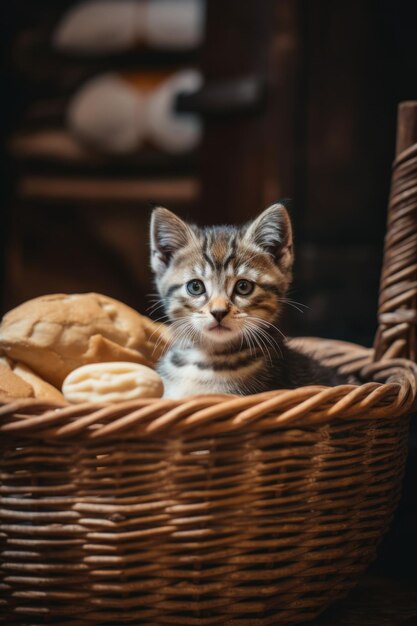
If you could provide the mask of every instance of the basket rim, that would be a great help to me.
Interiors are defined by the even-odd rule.
[[[316,385],[297,388],[276,390],[245,396],[218,394],[191,396],[178,400],[150,398],[116,403],[86,403],[72,405],[34,399],[24,399],[11,402],[0,401],[0,435],[58,439],[84,438],[94,440],[134,436],[146,437],[182,435],[213,436],[233,431],[263,430],[321,426],[342,419],[362,421],[398,417],[408,414],[416,404],[417,390],[417,364],[405,359],[389,359],[373,362],[373,350],[346,341],[308,337],[292,338],[290,343],[317,356],[325,363],[336,368],[341,372],[355,375],[363,384],[346,384],[330,387]]]

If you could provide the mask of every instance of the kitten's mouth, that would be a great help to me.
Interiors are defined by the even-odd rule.
[[[216,323],[208,327],[208,330],[214,332],[220,333],[227,332],[231,330],[229,327],[225,326],[220,323]]]

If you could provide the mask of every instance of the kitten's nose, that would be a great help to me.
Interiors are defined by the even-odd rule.
[[[210,311],[211,315],[215,318],[218,323],[220,323],[222,320],[227,314],[227,309],[214,309]]]

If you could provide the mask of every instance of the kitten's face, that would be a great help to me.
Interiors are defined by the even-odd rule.
[[[152,267],[155,273],[158,290],[164,302],[166,313],[174,325],[175,338],[179,341],[189,340],[208,349],[244,341],[250,342],[255,331],[260,337],[279,317],[281,302],[289,286],[293,261],[291,227],[287,211],[283,205],[277,204],[264,211],[253,223],[240,227],[222,226],[199,228],[185,223],[167,209],[159,208],[154,210],[151,223]]]

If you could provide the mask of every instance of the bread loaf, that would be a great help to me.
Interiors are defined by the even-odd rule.
[[[24,363],[15,362],[4,356],[0,356],[0,392],[2,396],[9,396],[9,398],[21,398],[34,397],[38,399],[64,404],[65,400],[61,392],[50,384],[43,380],[27,367]]]
[[[34,397],[34,391],[31,385],[15,374],[13,372],[9,366],[2,361],[0,364],[0,399],[4,401],[9,401],[13,399]]]
[[[106,296],[94,293],[84,294],[57,294],[42,296],[24,303],[5,315],[0,326],[0,350],[9,357],[26,365],[42,378],[59,389],[66,376],[73,370],[87,363],[110,361],[126,361],[138,363],[152,367],[164,349],[166,328],[162,325],[154,323],[124,304]]]

